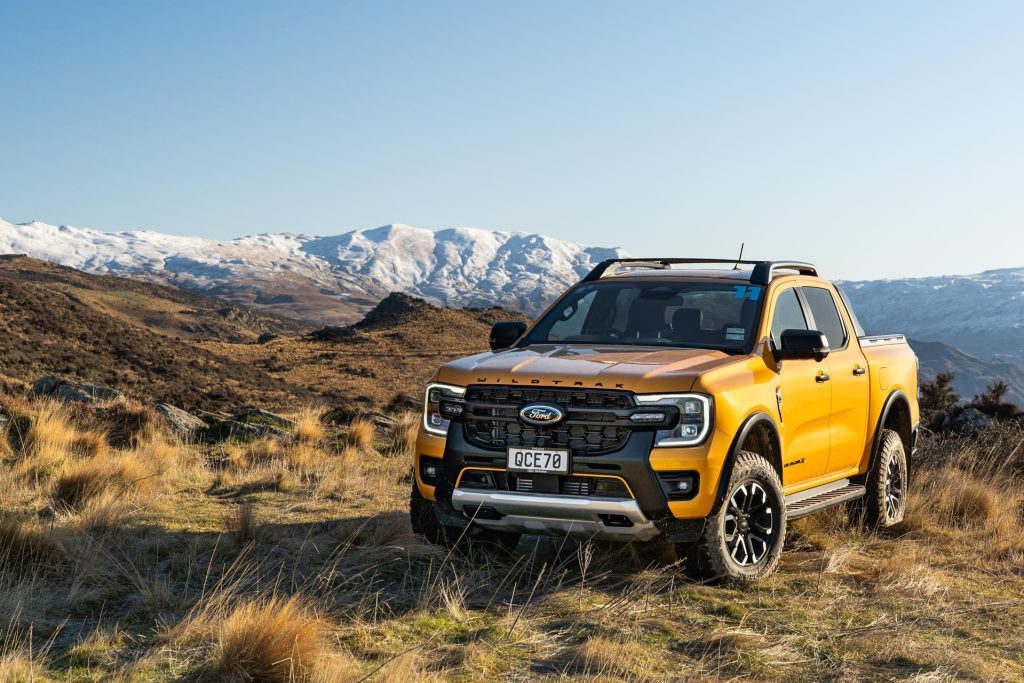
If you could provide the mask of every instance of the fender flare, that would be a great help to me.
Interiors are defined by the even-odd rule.
[[[874,433],[872,439],[872,447],[868,461],[868,465],[867,472],[870,472],[878,455],[878,451],[882,436],[883,428],[887,421],[891,410],[898,400],[906,403],[908,410],[911,404],[908,395],[901,389],[895,389],[888,394],[878,419],[874,427]],[[908,475],[910,467],[910,459],[912,455],[912,445],[904,444],[908,461]],[[913,424],[909,427],[913,430]]]
[[[716,512],[727,494],[727,488],[731,475],[737,452],[754,428],[762,424],[766,424],[776,440],[780,455],[782,450],[779,429],[771,415],[764,411],[757,411],[746,417],[730,445],[726,458],[719,476],[718,489],[712,509],[712,513]],[[781,456],[778,465],[780,469],[779,475],[781,481]]]

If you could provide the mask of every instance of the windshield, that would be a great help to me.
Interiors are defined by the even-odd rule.
[[[583,284],[570,291],[549,313],[541,318],[523,341],[523,345],[548,343],[557,344],[585,343],[590,344],[646,345],[715,349],[730,352],[744,352],[751,347],[762,304],[763,287],[758,286],[686,281],[617,282],[606,281]]]

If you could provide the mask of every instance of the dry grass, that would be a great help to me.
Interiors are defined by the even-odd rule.
[[[376,434],[376,427],[372,421],[364,419],[357,419],[351,423],[346,433],[345,437],[347,445],[355,449],[366,452],[372,451]]]
[[[303,681],[312,679],[326,653],[328,640],[328,630],[325,623],[297,598],[275,596],[268,599],[244,601],[225,615],[216,628],[215,660],[218,673],[225,681],[247,682],[252,681],[278,682]]]
[[[588,680],[1008,680],[1024,678],[1024,637],[1017,626],[1024,612],[1021,474],[1023,433],[1010,430],[988,433],[969,443],[932,438],[921,455],[906,524],[889,534],[868,534],[849,524],[843,509],[796,521],[778,574],[748,589],[695,585],[666,564],[652,564],[653,550],[526,539],[510,558],[463,554],[429,546],[411,532],[406,512],[416,415],[397,416],[388,429],[357,428],[364,436],[320,424],[316,411],[300,412],[297,432],[222,449],[180,444],[156,428],[116,446],[106,441],[76,452],[75,438],[110,431],[47,404],[20,404],[22,436],[7,439],[0,472],[0,622],[11,621],[0,655],[0,680],[119,680],[346,681],[583,679]]]
[[[81,511],[90,501],[109,493],[116,498],[132,499],[145,494],[151,494],[158,489],[159,463],[144,461],[135,454],[113,456],[97,456],[84,460],[77,460],[67,463],[50,485],[49,499],[53,508],[57,510]]]
[[[239,543],[243,543],[255,540],[259,531],[259,526],[255,518],[255,509],[251,502],[245,502],[224,514],[224,525],[227,532]]]
[[[297,442],[304,444],[316,445],[321,443],[327,438],[327,431],[322,419],[325,412],[325,408],[306,408],[293,417],[296,423],[295,430],[295,438]]]
[[[21,577],[25,577],[40,572],[49,573],[64,564],[65,558],[61,545],[54,540],[51,533],[39,527],[28,525],[11,518],[0,518],[0,572]]]

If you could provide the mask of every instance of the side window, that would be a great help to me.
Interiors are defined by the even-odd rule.
[[[846,332],[833,297],[829,290],[816,287],[801,287],[802,292],[808,303],[816,328],[825,335],[831,348],[836,349],[843,347],[846,343]]]
[[[807,330],[808,328],[795,288],[789,288],[778,295],[774,310],[771,329],[771,339],[778,346],[783,331],[789,329]]]

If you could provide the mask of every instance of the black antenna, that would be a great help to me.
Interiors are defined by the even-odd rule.
[[[739,270],[739,265],[742,260],[745,243],[741,243],[741,247],[739,256],[733,269],[734,270]]]

